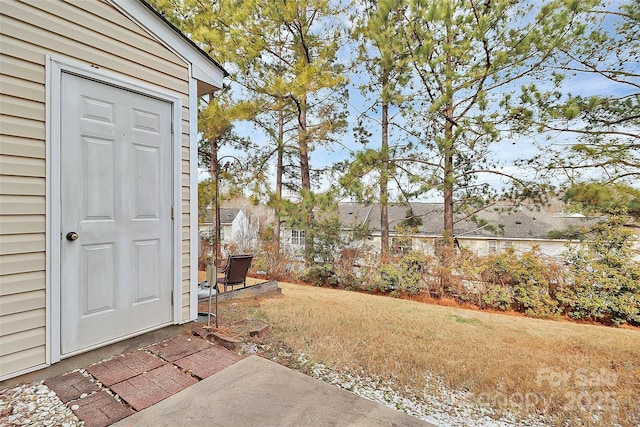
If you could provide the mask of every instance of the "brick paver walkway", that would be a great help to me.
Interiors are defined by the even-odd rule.
[[[78,372],[74,372],[72,373],[66,374],[46,380],[45,383],[51,390],[53,390],[63,403],[66,403],[79,398],[84,394],[89,394],[100,390],[98,386],[80,373]]]
[[[85,369],[86,373],[74,372],[49,379],[45,383],[66,404],[87,427],[105,427],[154,404],[241,360],[243,356],[196,336],[181,335],[170,339],[112,359],[89,366]]]
[[[108,387],[126,380],[164,365],[167,363],[161,359],[142,350],[139,350],[105,362],[92,365],[86,368],[88,372],[105,386]]]
[[[136,376],[130,379],[114,385],[110,388],[137,411],[144,409],[198,382],[198,380],[189,374],[183,372],[173,365],[164,365],[147,373]]]
[[[147,350],[168,361],[172,362],[185,357],[202,350],[203,350],[212,346],[208,341],[188,336],[181,335],[159,343],[147,347]]]
[[[77,400],[72,408],[73,411],[79,419],[85,422],[85,427],[101,427],[108,426],[136,412],[119,401],[105,390],[102,390],[87,397]]]
[[[173,362],[186,372],[189,372],[201,380],[214,374],[242,359],[244,357],[222,347],[214,346]]]

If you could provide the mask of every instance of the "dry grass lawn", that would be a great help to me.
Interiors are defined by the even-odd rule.
[[[611,425],[640,426],[640,331],[501,315],[331,289],[280,283],[284,296],[264,299],[258,304],[244,304],[250,312],[243,315],[261,317],[272,326],[272,332],[268,339],[277,342],[315,362],[319,362],[336,369],[392,382],[400,390],[407,390],[417,396],[427,393],[440,393],[439,384],[450,389],[470,392],[477,403],[491,406],[499,414],[506,410],[521,415],[543,415],[555,425]]]

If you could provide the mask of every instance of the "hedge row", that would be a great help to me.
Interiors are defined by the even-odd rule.
[[[301,274],[301,279],[319,286],[335,286],[353,290],[376,291],[389,294],[393,296],[427,294],[435,298],[452,298],[460,302],[475,304],[479,307],[501,310],[514,310],[531,316],[549,318],[565,316],[575,319],[598,321],[607,324],[619,325],[625,323],[640,325],[640,264],[632,245],[632,235],[621,218],[614,217],[594,228],[590,243],[577,248],[569,249],[560,261],[543,256],[536,248],[520,255],[511,250],[484,257],[477,257],[467,251],[453,250],[433,256],[412,252],[373,267],[361,269],[354,273],[349,262],[315,265]]]

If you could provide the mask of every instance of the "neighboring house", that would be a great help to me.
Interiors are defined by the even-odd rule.
[[[596,220],[579,214],[568,214],[541,209],[531,206],[514,207],[506,204],[501,204],[478,212],[476,221],[466,220],[457,222],[454,226],[454,236],[459,246],[481,256],[511,248],[520,253],[528,251],[537,246],[544,255],[554,257],[559,256],[564,252],[571,241],[565,238],[552,238],[552,234],[568,230],[579,231],[594,224]],[[411,203],[411,212],[407,205],[389,205],[388,210],[391,251],[419,250],[432,255],[436,245],[443,233],[443,205],[436,203]],[[367,228],[370,233],[370,239],[366,243],[371,249],[379,251],[380,245],[380,204],[366,205],[355,203],[340,203],[339,209],[342,226],[345,233],[359,226]],[[358,244],[364,242],[352,242]]]
[[[305,244],[306,231],[302,229],[289,227],[284,224],[281,225],[280,236],[280,241],[282,249],[286,249],[295,254],[302,254]]]
[[[206,54],[141,0],[44,1],[40,0],[0,0],[0,102],[0,380],[40,369],[68,357],[158,328],[194,320],[197,316],[197,261],[198,239],[197,216],[197,99],[221,87],[225,71]]]
[[[280,236],[281,251],[285,251],[294,259],[303,260],[304,255],[306,232],[304,229],[294,228],[287,227],[284,223],[281,225]]]
[[[477,213],[478,222],[468,220],[457,222],[454,227],[454,236],[459,246],[466,248],[480,256],[510,248],[520,253],[528,251],[536,245],[544,255],[555,257],[561,255],[571,241],[563,238],[551,238],[550,233],[570,229],[579,230],[583,227],[593,225],[595,220],[579,214],[567,214],[542,210],[529,206],[513,209],[508,205],[499,205]],[[411,203],[412,219],[408,206],[391,204],[388,209],[390,236],[390,248],[392,252],[406,252],[410,250],[417,250],[431,255],[443,233],[443,205],[436,203]],[[379,253],[381,234],[379,204],[366,205],[358,203],[340,203],[338,207],[343,235],[348,241],[350,232],[357,228],[369,230],[368,239],[351,241],[350,245]],[[282,244],[300,255],[304,246],[304,231],[289,228],[285,228],[282,233]]]
[[[245,213],[244,210],[236,208],[220,208],[220,237],[223,256],[233,252],[247,252],[251,251],[256,247],[257,241],[257,230]],[[213,223],[212,209],[207,207],[207,217],[199,224],[201,240],[206,240],[213,243],[215,227]]]

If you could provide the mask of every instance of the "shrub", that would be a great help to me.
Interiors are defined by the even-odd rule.
[[[252,271],[263,272],[270,279],[275,280],[292,281],[295,277],[295,272],[299,270],[291,256],[287,251],[280,250],[276,250],[276,245],[272,239],[265,239],[260,241],[258,250],[257,250],[252,263]]]
[[[413,295],[420,293],[425,286],[425,275],[428,274],[428,266],[430,258],[418,252],[410,251],[396,262],[392,259],[389,263],[382,264],[380,268],[380,277],[370,286],[370,290],[377,289],[383,292],[391,292],[398,296],[402,293]]]
[[[558,300],[564,305],[566,313],[572,318],[610,321],[617,325],[627,323],[640,324],[640,265],[634,257],[632,237],[633,233],[624,226],[625,220],[624,215],[613,215],[606,221],[594,227],[594,238],[585,247],[569,251],[566,256],[571,274],[571,283],[558,289]]]
[[[503,310],[513,309],[535,317],[554,317],[563,313],[574,319],[588,319],[619,324],[627,322],[640,326],[640,265],[634,257],[632,237],[633,233],[624,227],[623,217],[615,216],[594,228],[592,239],[580,248],[567,251],[564,265],[542,255],[537,248],[520,255],[511,249],[485,257],[478,257],[468,251],[449,245],[437,244],[434,257],[415,251],[392,255],[382,264],[376,256],[361,263],[370,267],[360,267],[357,275],[352,268],[362,255],[356,248],[343,248],[333,267],[329,264],[320,264],[305,271],[303,277],[317,286],[339,286],[352,290],[366,289],[371,292],[375,290],[395,296],[419,294],[426,289],[435,298],[451,297],[460,302],[470,302],[484,308]]]
[[[485,307],[497,309],[504,311],[508,310],[511,306],[513,301],[511,292],[506,287],[498,285],[489,285],[485,291],[480,297],[480,303],[481,307]]]
[[[559,310],[559,305],[554,296],[555,284],[558,274],[558,267],[555,262],[543,259],[537,248],[518,256],[513,249],[493,254],[477,260],[477,266],[466,270],[478,280],[483,282],[487,285],[478,298],[480,307],[489,307],[504,310],[511,308],[535,317],[551,317],[557,315]]]
[[[517,262],[517,256],[512,248],[510,248],[503,252],[492,254],[480,261],[480,270],[482,280],[493,285],[504,286],[512,285],[514,281],[513,275],[513,271]]]
[[[542,261],[539,253],[535,250],[524,253],[517,261],[512,272],[514,284],[513,287],[514,300],[520,310],[531,316],[540,317],[551,317],[558,314],[558,302],[551,297],[549,280],[546,274],[548,268]]]
[[[402,277],[402,272],[399,266],[395,264],[390,263],[386,264],[383,264],[380,268],[378,280],[374,281],[369,288],[371,292],[376,289],[382,292],[393,292],[398,290]]]
[[[339,282],[338,276],[335,271],[333,265],[329,264],[316,264],[306,269],[300,274],[299,279],[305,282],[311,283],[315,286],[336,286]]]

